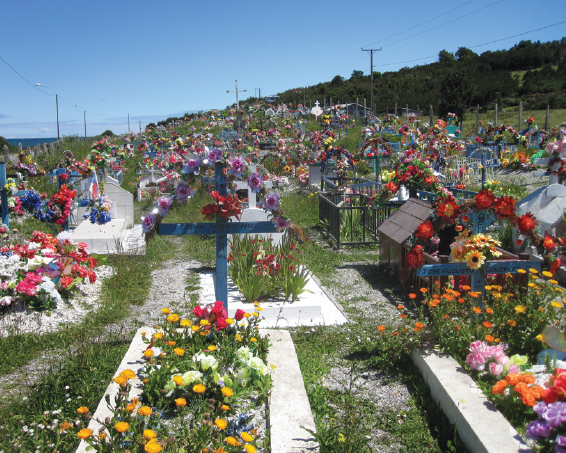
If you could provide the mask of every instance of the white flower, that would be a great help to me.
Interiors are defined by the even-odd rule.
[[[67,240],[72,243],[74,244],[74,237],[72,233],[68,231],[62,231],[56,237],[59,243],[64,243],[66,239]]]

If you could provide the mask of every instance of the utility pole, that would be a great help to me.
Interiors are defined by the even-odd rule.
[[[86,110],[83,110],[84,116],[84,130],[85,142],[87,138],[86,119]]]
[[[376,49],[365,49],[361,48],[362,51],[366,51],[370,52],[371,78],[371,84],[370,103],[370,107],[372,111],[372,116],[376,113],[372,110],[374,109],[373,96],[373,52],[380,51],[382,50],[382,48]]]
[[[236,98],[237,110],[239,110],[239,98],[238,93],[241,92],[247,92],[247,90],[238,90],[237,80],[235,80],[235,90],[227,90],[227,93],[236,93]]]
[[[254,90],[259,90],[259,96],[255,96],[259,99],[261,99],[261,88],[254,88]],[[254,91],[254,96],[257,92]]]

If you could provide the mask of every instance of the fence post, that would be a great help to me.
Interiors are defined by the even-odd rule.
[[[397,103],[395,103],[395,115],[396,117],[398,112],[397,109]]]
[[[524,102],[520,101],[519,106],[519,125],[517,131],[520,131],[522,127],[523,117],[523,103]]]
[[[429,126],[432,127],[433,121],[433,108],[431,104],[430,107],[429,115],[430,117]]]
[[[0,193],[1,207],[2,223],[9,227],[8,203],[8,199],[7,192],[5,188],[6,182],[6,163],[1,161],[0,166]]]
[[[9,146],[5,145],[3,147],[4,158],[4,162],[8,163],[9,161],[9,154],[8,147]]]
[[[498,105],[499,104],[495,103],[494,114],[494,126],[497,126],[498,124]]]
[[[545,131],[549,132],[549,105],[547,104],[546,114],[545,125]]]

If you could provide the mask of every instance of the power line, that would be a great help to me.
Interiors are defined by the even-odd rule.
[[[408,29],[399,32],[395,34],[372,43],[364,47],[368,47],[373,45],[379,42],[382,42],[409,31],[410,31],[418,27],[434,20],[458,9],[471,3],[477,0],[471,0],[466,3],[434,17],[414,26]]]

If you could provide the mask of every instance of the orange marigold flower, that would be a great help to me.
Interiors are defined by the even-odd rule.
[[[428,289],[423,287],[424,288],[420,288],[420,292],[424,294],[428,291]]]
[[[218,429],[222,430],[226,429],[227,425],[227,424],[226,420],[222,419],[216,419],[214,422],[214,423]]]
[[[521,377],[521,381],[527,384],[534,384],[536,381],[535,377],[533,375],[527,374],[523,374]]]
[[[476,314],[480,314],[482,312],[481,308],[477,307],[473,307],[473,312]]]
[[[206,392],[206,387],[202,384],[195,384],[197,385],[193,386],[193,390],[195,393],[199,393],[199,394],[204,392],[205,390]]]
[[[89,412],[89,410],[86,406],[82,406],[77,409],[77,413],[81,414],[85,414],[85,413]]]
[[[404,309],[404,306],[403,305],[399,305],[398,304],[397,309],[402,310]]]
[[[416,322],[415,324],[415,328],[416,327],[420,329],[422,329],[424,327],[422,323],[420,322]]]
[[[482,324],[484,327],[489,328],[493,327],[493,324],[492,323],[488,321],[484,321]]]
[[[486,334],[485,340],[489,342],[494,342],[495,340],[493,336],[488,334],[487,336]]]
[[[414,299],[418,296],[414,293],[410,293],[409,296],[409,298]]]
[[[401,314],[400,316],[401,318],[405,318],[408,316],[405,314]]]
[[[128,380],[126,377],[122,376],[117,376],[113,379],[118,385],[123,386],[125,386]]]
[[[151,407],[145,406],[143,406],[138,409],[138,414],[142,416],[148,416],[152,414],[152,410]]]
[[[432,300],[434,301],[430,301],[429,305],[432,307],[435,307],[440,303],[436,300]]]
[[[479,293],[478,292],[474,292],[470,291],[468,294],[471,296],[469,297],[475,298],[479,297]]]
[[[507,321],[507,323],[508,325],[513,327],[517,325],[515,324],[517,324],[515,320],[510,319],[510,320]]]
[[[186,399],[182,398],[177,398],[179,399],[175,399],[175,403],[177,407],[182,407],[186,406],[187,402]]]
[[[458,297],[462,294],[458,291],[453,291],[452,294],[454,297]]]
[[[385,326],[381,325],[379,326],[378,327],[378,331],[381,335],[381,332],[385,330],[386,328]]]
[[[519,383],[521,379],[521,375],[518,373],[509,373],[505,378],[509,384],[515,386]]]
[[[486,308],[486,310],[485,310],[487,314],[492,314],[493,312],[494,311],[490,308]]]
[[[471,290],[471,287],[467,285],[463,285],[462,288],[462,290],[467,291]]]
[[[463,304],[465,301],[465,299],[463,298],[459,298],[458,301],[458,303]]]
[[[504,391],[505,388],[509,385],[508,381],[504,380],[500,380],[493,386],[492,391],[493,394],[497,394],[502,395]]]
[[[223,387],[221,391],[223,395],[223,396],[228,397],[232,397],[234,394],[232,389],[228,387]]]
[[[91,436],[92,436],[93,432],[92,430],[87,428],[82,428],[77,434],[77,436],[81,439],[85,439]]]
[[[136,377],[136,373],[132,370],[128,369],[124,369],[120,374],[120,375],[125,377],[128,379],[133,379]]]
[[[114,427],[118,432],[122,433],[128,430],[130,426],[127,422],[119,422],[115,424]]]

